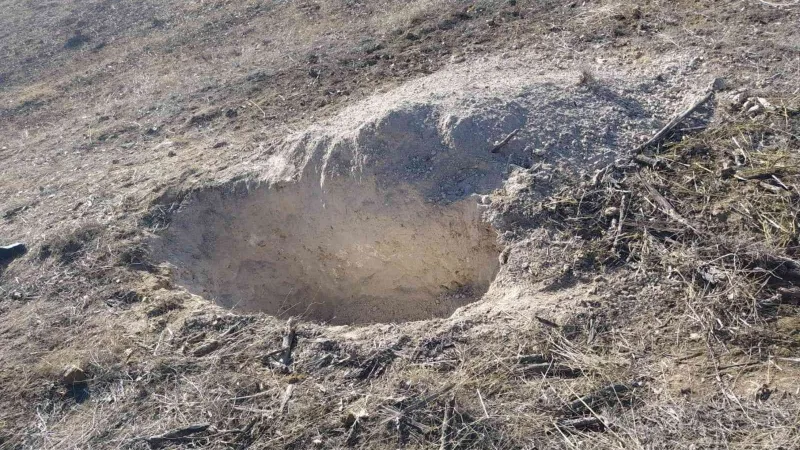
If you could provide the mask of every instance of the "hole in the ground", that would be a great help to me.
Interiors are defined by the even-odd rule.
[[[484,223],[473,193],[486,194],[504,186],[506,194],[534,190],[541,197],[553,180],[600,168],[614,160],[619,148],[630,148],[637,131],[649,127],[644,104],[609,89],[601,91],[543,82],[530,84],[516,94],[490,98],[470,87],[447,94],[440,83],[428,93],[422,89],[378,96],[344,111],[330,122],[290,137],[247,162],[265,183],[259,186],[240,182],[197,191],[173,214],[154,214],[171,224],[168,230],[152,241],[152,255],[175,266],[176,280],[187,289],[240,312],[260,311],[281,317],[294,316],[336,324],[409,321],[448,316],[460,306],[480,298],[491,284],[499,266],[495,232]],[[506,229],[514,225],[490,211],[494,225]],[[526,175],[507,186],[506,179],[511,172]],[[407,95],[417,96],[422,102],[407,101]],[[519,84],[530,81],[525,74]]]
[[[496,234],[481,218],[476,201],[470,197],[445,204],[426,201],[415,190],[399,186],[383,191],[373,182],[351,179],[323,188],[317,183],[293,183],[283,187],[248,187],[245,183],[198,192],[185,204],[157,246],[157,252],[176,267],[177,281],[192,292],[214,300],[220,305],[241,312],[264,312],[277,316],[300,316],[310,320],[338,324],[352,324],[417,320],[448,316],[457,308],[480,298],[487,290],[498,268]]]

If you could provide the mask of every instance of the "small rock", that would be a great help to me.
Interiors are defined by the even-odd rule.
[[[758,112],[762,109],[762,106],[760,104],[756,104],[749,108],[748,108],[746,112],[749,114],[754,114]]]
[[[606,217],[615,217],[619,215],[619,208],[611,206],[613,207],[611,207],[606,208],[603,212],[603,216]]]
[[[195,357],[201,357],[209,354],[213,352],[218,349],[222,345],[218,340],[212,340],[199,346],[192,352]]]
[[[775,109],[773,105],[765,99],[760,97],[756,99],[759,104],[764,108],[768,110],[773,110]]]
[[[749,97],[747,92],[743,91],[735,94],[730,97],[730,101],[732,105],[741,108],[747,101]]]
[[[687,65],[687,69],[689,70],[693,70],[697,68],[703,60],[703,58],[699,56],[692,58]]]
[[[505,265],[508,261],[510,255],[511,249],[510,247],[506,247],[501,253],[499,256],[499,261],[501,265]]]
[[[167,156],[169,157],[173,157],[177,155],[177,154],[174,150],[170,150],[169,152],[168,150]]]
[[[86,382],[88,379],[88,377],[84,370],[79,367],[75,365],[70,365],[63,371],[60,379],[61,383],[67,386],[71,386],[77,384]]]

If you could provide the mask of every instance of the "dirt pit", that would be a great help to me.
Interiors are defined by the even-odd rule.
[[[246,171],[252,181],[229,182],[195,190],[172,216],[167,230],[156,236],[151,247],[156,258],[173,266],[176,282],[192,292],[238,312],[263,312],[280,317],[294,316],[332,324],[357,324],[419,320],[448,316],[461,306],[483,297],[499,270],[497,234],[482,218],[507,231],[515,226],[490,218],[494,194],[501,198],[511,191],[542,191],[561,177],[588,177],[653,127],[648,103],[660,103],[627,88],[629,82],[594,89],[562,82],[557,76],[535,80],[523,67],[515,76],[501,77],[490,92],[474,82],[475,74],[426,79],[364,101],[329,120],[292,135],[273,147],[265,147],[237,171]]]
[[[487,290],[498,268],[497,234],[481,221],[476,199],[469,198],[444,205],[425,201],[414,190],[401,187],[387,191],[381,191],[373,181],[350,181],[326,188],[308,183],[292,184],[284,187],[235,185],[201,192],[184,206],[163,244],[166,259],[178,268],[178,281],[190,291],[214,300],[222,306],[241,312],[263,312],[280,317],[299,316],[304,319],[335,324],[352,324],[417,320],[447,316],[457,308],[480,298]]]

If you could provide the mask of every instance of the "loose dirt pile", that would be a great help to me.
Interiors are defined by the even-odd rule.
[[[179,284],[226,307],[243,312],[263,311],[280,317],[297,316],[329,323],[395,322],[447,316],[458,307],[478,299],[488,290],[498,268],[497,233],[481,218],[492,202],[489,194],[502,187],[512,172],[518,185],[519,170],[540,181],[522,181],[523,188],[540,188],[555,169],[571,176],[585,175],[620,156],[620,149],[634,148],[637,136],[649,134],[655,112],[649,106],[665,103],[656,94],[643,92],[629,75],[618,75],[616,84],[576,86],[577,73],[530,76],[526,67],[495,68],[486,65],[479,69],[454,68],[353,106],[328,123],[286,140],[262,163],[263,171],[245,182],[233,182],[195,192],[173,214],[169,229],[154,241],[154,258],[172,263]],[[484,80],[495,80],[488,96]]]

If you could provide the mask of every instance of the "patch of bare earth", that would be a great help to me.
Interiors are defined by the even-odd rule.
[[[54,448],[798,448],[799,313],[800,127],[800,5],[765,1],[581,2],[488,1],[471,2],[248,1],[160,2],[4,2],[0,23],[0,245],[25,241],[29,252],[0,266],[0,449]],[[691,105],[695,107],[652,142],[645,141]]]

